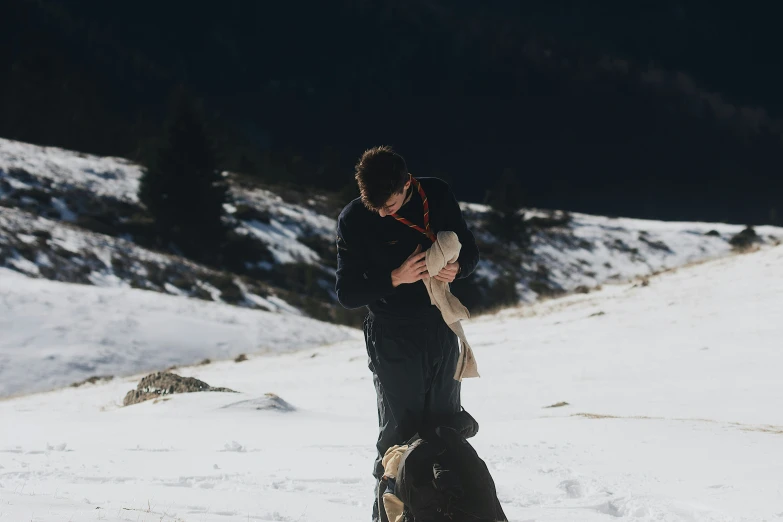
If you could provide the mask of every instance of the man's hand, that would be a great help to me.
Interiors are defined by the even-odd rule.
[[[400,267],[392,271],[391,277],[393,286],[396,287],[402,284],[408,284],[416,282],[420,280],[429,278],[425,260],[426,252],[421,252],[421,245],[418,245],[415,250]]]
[[[447,264],[434,278],[439,281],[450,283],[454,281],[459,271],[459,261]]]

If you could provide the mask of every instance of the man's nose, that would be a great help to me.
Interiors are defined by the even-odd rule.
[[[381,217],[385,217],[387,214],[387,212],[385,210],[381,209],[379,210],[379,214]]]

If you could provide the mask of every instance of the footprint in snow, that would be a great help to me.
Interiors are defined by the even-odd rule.
[[[230,452],[244,452],[248,449],[246,447],[236,441],[232,441],[229,443],[225,443],[223,451]]]

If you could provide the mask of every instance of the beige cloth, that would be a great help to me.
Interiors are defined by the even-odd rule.
[[[406,445],[400,446],[396,445],[389,448],[386,452],[382,460],[384,471],[384,477],[387,477],[396,479],[401,459],[409,447]],[[403,514],[404,506],[401,500],[396,496],[390,493],[383,494],[383,506],[389,522],[401,522],[403,519]]]
[[[398,469],[402,457],[408,448],[407,444],[402,446],[396,445],[391,447],[386,451],[382,460],[382,464],[384,468],[384,477],[396,478]]]
[[[403,522],[403,517],[404,505],[398,497],[390,493],[386,493],[383,497],[383,506],[386,512],[387,517],[390,522]]]
[[[457,261],[461,248],[461,244],[456,233],[449,231],[444,231],[437,234],[436,240],[426,253],[426,265],[430,278],[422,281],[426,287],[432,303],[439,309],[445,322],[459,338],[462,344],[454,379],[460,381],[464,378],[479,377],[476,361],[471,348],[467,340],[460,321],[471,317],[468,309],[450,292],[449,284],[435,279],[434,278],[446,264]]]

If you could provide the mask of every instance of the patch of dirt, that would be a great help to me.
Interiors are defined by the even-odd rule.
[[[619,416],[602,414],[586,413],[576,413],[571,415],[573,417],[580,417],[588,419],[621,419],[644,420],[656,420],[686,422],[695,422],[719,424],[734,427],[743,431],[775,434],[779,434],[783,435],[783,426],[769,425],[749,425],[737,422],[727,422],[710,419],[694,418],[673,418],[642,416]]]
[[[82,386],[86,384],[95,384],[99,382],[108,382],[114,379],[114,376],[92,376],[82,381],[76,382],[69,385],[74,388]]]

